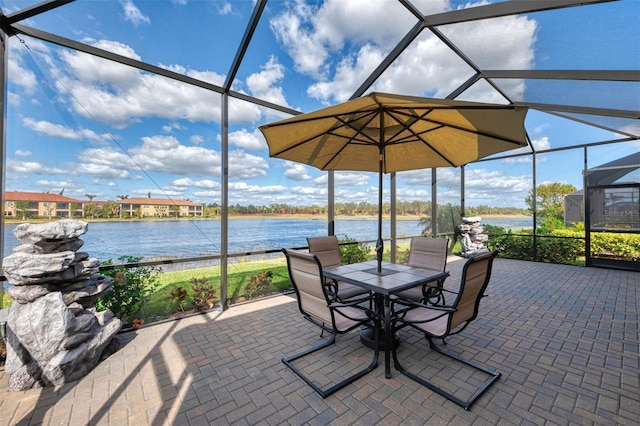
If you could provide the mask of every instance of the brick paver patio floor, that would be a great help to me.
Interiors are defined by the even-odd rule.
[[[7,375],[0,370],[0,424],[18,425],[178,425],[377,424],[480,424],[637,425],[640,421],[639,295],[640,277],[639,273],[496,259],[488,295],[482,302],[479,318],[462,333],[449,339],[447,348],[502,372],[499,380],[468,412],[392,370],[393,379],[384,379],[383,357],[376,370],[324,400],[280,362],[282,357],[297,352],[320,340],[319,329],[301,318],[294,299],[288,294],[232,307],[224,312],[213,312],[119,334],[124,346],[81,380],[60,387],[7,392]],[[411,369],[434,368],[440,382],[460,392],[468,392],[476,380],[466,371],[445,361],[416,333],[402,330],[399,355]],[[350,366],[368,363],[372,352],[361,344],[356,332],[338,337],[338,343],[310,365],[326,380]],[[447,288],[459,282],[463,260],[450,260],[447,267],[453,274],[447,281]]]

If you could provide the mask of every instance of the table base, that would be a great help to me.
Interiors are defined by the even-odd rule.
[[[374,330],[370,327],[363,327],[360,331],[360,339],[363,344],[371,349],[375,349]],[[378,344],[380,351],[385,349],[385,330],[380,330],[379,335],[379,344]],[[394,348],[397,348],[400,342],[400,338],[399,333],[395,332],[392,340]]]

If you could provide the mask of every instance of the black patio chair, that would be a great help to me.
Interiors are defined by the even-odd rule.
[[[294,250],[282,249],[286,256],[290,278],[297,297],[299,309],[305,318],[322,329],[321,336],[324,331],[330,332],[330,339],[320,344],[295,355],[283,358],[282,362],[324,398],[351,383],[375,369],[378,363],[379,353],[378,349],[380,321],[374,311],[370,309],[372,296],[368,296],[343,302],[336,300],[333,296],[337,290],[335,282],[326,283],[323,276],[321,263],[315,255]],[[335,343],[337,335],[347,332],[361,325],[371,326],[375,329],[374,338],[376,344],[372,361],[369,365],[337,383],[322,389],[301,371],[293,365],[293,361],[320,350],[326,348]]]
[[[446,337],[459,333],[463,330],[477,317],[480,300],[483,296],[490,279],[493,261],[498,254],[494,251],[473,256],[464,264],[460,286],[458,292],[454,292],[443,289],[443,291],[456,294],[454,302],[448,305],[429,303],[428,299],[425,303],[402,299],[392,300],[392,329],[396,331],[407,326],[424,334],[431,349],[439,353],[489,375],[489,377],[477,391],[466,401],[459,398],[421,377],[409,371],[399,363],[396,347],[393,347],[392,354],[395,368],[404,375],[468,410],[475,401],[500,377],[501,373],[494,371],[475,362],[463,358],[456,354],[442,350],[434,344],[433,339],[442,339],[444,344]]]

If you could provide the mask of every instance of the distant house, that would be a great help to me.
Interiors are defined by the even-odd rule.
[[[119,212],[110,210],[110,217],[118,214],[122,217],[199,217],[203,216],[204,205],[185,200],[178,200],[151,198],[126,198],[116,202],[92,200],[93,201],[80,200],[55,194],[17,191],[6,191],[4,201],[4,213],[5,217],[25,218],[44,217],[70,218],[75,217],[85,217],[85,213],[92,216],[93,214],[85,212],[85,206],[90,204],[100,209],[111,203],[119,206]]]
[[[82,216],[82,211],[83,203],[79,200],[57,194],[14,191],[6,191],[4,198],[4,215],[7,217],[26,218],[31,217],[59,217],[68,218]]]
[[[121,205],[122,215],[126,217],[199,217],[203,216],[203,205],[187,200],[177,200],[139,197],[137,198],[126,198],[117,202]]]

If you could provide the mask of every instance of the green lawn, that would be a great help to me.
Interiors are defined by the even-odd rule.
[[[194,308],[192,299],[193,297],[192,280],[196,279],[201,283],[211,286],[215,289],[215,302],[218,306],[220,302],[220,267],[206,267],[202,268],[160,273],[158,277],[158,284],[140,313],[139,317],[148,323],[168,317],[175,313],[181,313],[183,308],[186,312]],[[279,259],[234,263],[229,265],[227,279],[228,284],[227,291],[227,298],[229,303],[234,303],[267,294],[284,292],[291,288],[285,258]],[[253,278],[265,271],[271,271],[271,285],[260,294],[247,294],[247,286]],[[186,290],[187,296],[181,308],[171,297],[172,291],[178,288]]]

